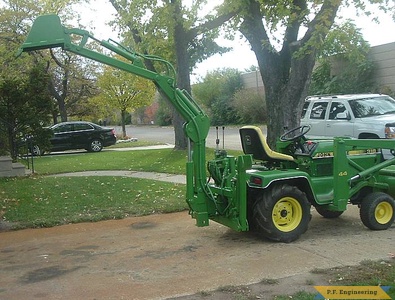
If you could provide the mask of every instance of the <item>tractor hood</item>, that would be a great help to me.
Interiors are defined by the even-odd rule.
[[[332,157],[334,156],[334,139],[326,139],[324,140],[308,140],[304,143],[305,149],[308,149],[308,155],[314,159]],[[382,151],[373,147],[361,147],[349,146],[346,147],[347,155],[357,155],[376,154]]]

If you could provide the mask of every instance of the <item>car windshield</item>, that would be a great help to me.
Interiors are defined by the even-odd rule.
[[[374,116],[395,113],[395,100],[388,96],[383,96],[379,97],[375,97],[359,99],[350,100],[349,103],[352,110],[356,118],[361,118]]]

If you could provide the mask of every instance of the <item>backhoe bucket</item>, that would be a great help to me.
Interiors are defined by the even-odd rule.
[[[34,22],[32,27],[26,40],[22,45],[18,52],[18,56],[23,52],[43,49],[59,47],[65,48],[64,47],[65,44],[70,44],[70,36],[65,33],[65,28],[61,24],[60,18],[56,15],[45,15],[37,17]]]

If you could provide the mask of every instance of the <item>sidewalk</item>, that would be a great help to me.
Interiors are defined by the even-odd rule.
[[[160,181],[177,183],[182,184],[186,184],[186,179],[185,175],[172,174],[164,173],[146,172],[140,171],[118,170],[108,170],[100,171],[91,171],[73,172],[56,174],[48,175],[48,177],[73,177],[96,176],[117,176],[137,178],[157,180]],[[170,144],[166,144],[164,145],[158,145],[138,147],[118,148],[108,148],[104,151],[136,151],[156,149],[165,149],[174,148],[174,145]]]
[[[106,170],[104,171],[88,171],[78,172],[64,173],[49,175],[49,177],[62,177],[60,176],[69,177],[100,176],[118,176],[138,178],[149,179],[161,181],[177,183],[184,184],[186,183],[186,175],[181,175],[164,173],[160,173],[148,172],[120,170],[121,171],[115,170]]]
[[[149,150],[164,149],[168,149],[173,148],[176,146],[172,144],[164,144],[162,145],[156,145],[148,146],[134,147],[116,148],[105,148],[102,150],[111,151],[131,151],[136,150],[134,151],[143,150]]]

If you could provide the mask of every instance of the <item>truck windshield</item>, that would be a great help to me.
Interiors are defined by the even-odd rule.
[[[388,96],[384,96],[380,97],[375,97],[359,99],[355,99],[348,101],[355,117],[357,118],[361,118],[374,116],[388,114],[395,114],[395,100]]]

